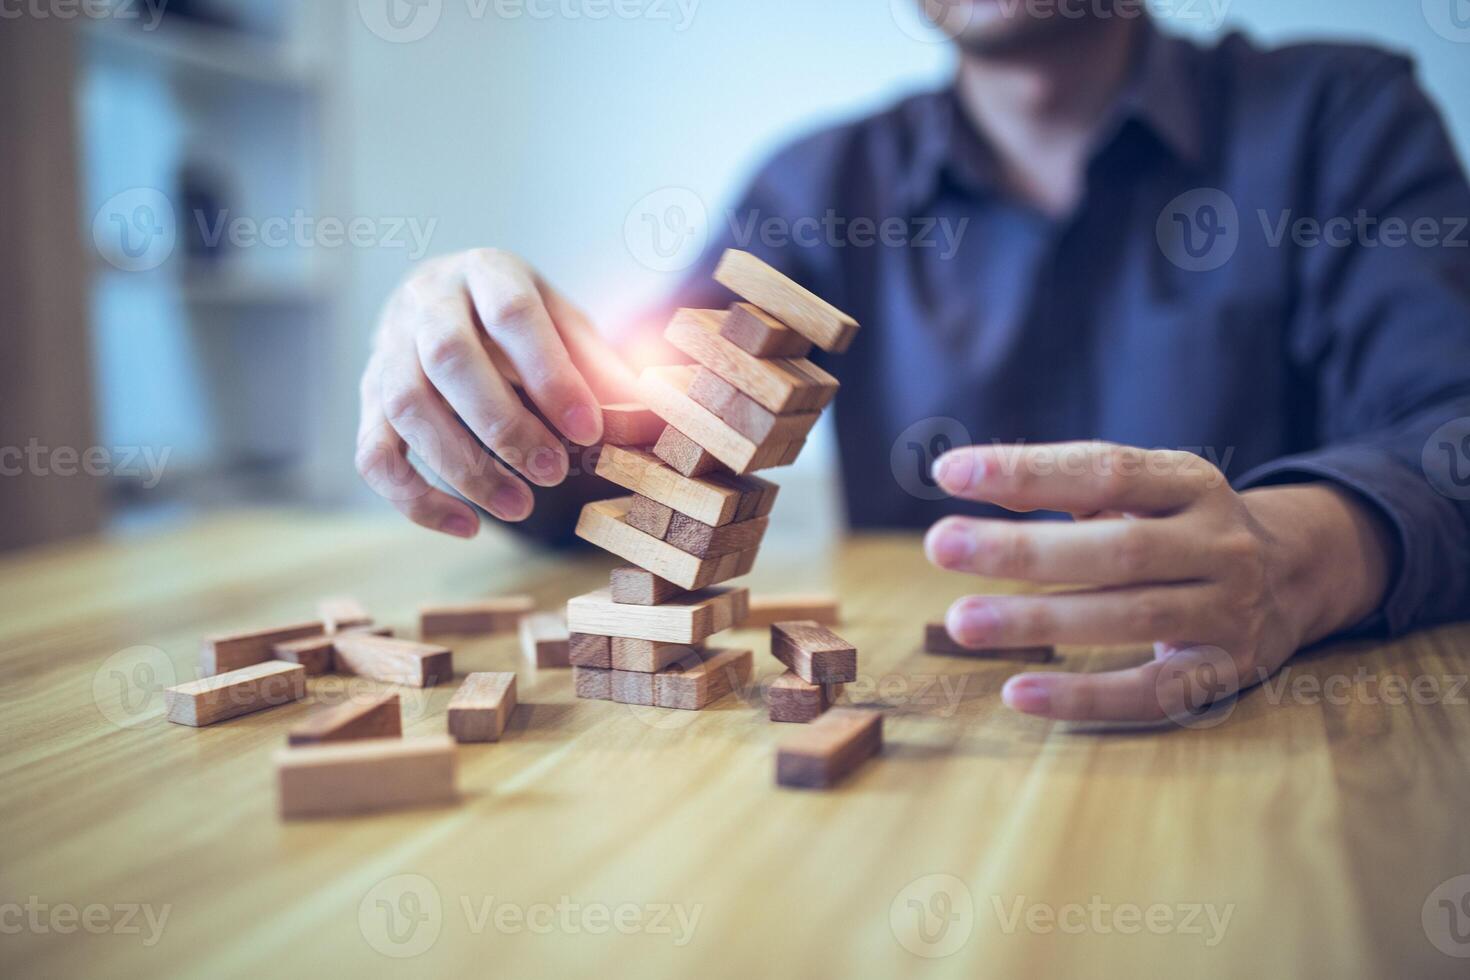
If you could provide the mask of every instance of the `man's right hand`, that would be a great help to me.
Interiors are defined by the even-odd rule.
[[[361,410],[355,466],[368,484],[416,524],[468,539],[478,531],[478,515],[468,504],[433,487],[407,460],[408,450],[463,496],[504,521],[522,521],[532,512],[533,498],[526,481],[545,487],[560,485],[569,471],[568,455],[557,434],[523,404],[516,390],[522,388],[543,416],[570,442],[588,447],[602,438],[601,402],[628,399],[634,382],[631,370],[594,329],[585,315],[559,294],[519,257],[498,250],[480,249],[435,259],[421,265],[396,289],[384,308],[360,388]]]

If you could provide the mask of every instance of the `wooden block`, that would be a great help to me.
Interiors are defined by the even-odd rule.
[[[337,596],[321,599],[317,605],[317,613],[324,623],[326,632],[330,634],[345,629],[369,626],[374,622],[371,616],[358,600],[350,596]]]
[[[760,480],[765,486],[743,495],[737,512],[736,521],[745,520],[770,515],[777,497],[779,486],[757,477],[748,476],[741,479]]]
[[[682,475],[649,452],[606,446],[600,455],[596,470],[598,475],[635,493],[663,503],[674,510],[714,526],[730,523],[741,512],[742,519],[767,514],[778,490],[776,485],[759,477],[716,474],[700,478],[692,478]]]
[[[722,311],[680,309],[666,329],[665,336],[673,346],[725,380],[773,413],[818,412],[831,401],[837,390],[838,381],[811,362],[801,359],[762,359],[753,356],[719,335],[728,314]]]
[[[309,676],[320,676],[331,672],[334,665],[335,638],[327,634],[274,644],[271,649],[273,659],[301,665]]]
[[[298,745],[347,740],[402,737],[402,726],[400,696],[394,692],[361,699],[356,698],[342,704],[316,712],[289,731],[288,744]]]
[[[793,464],[799,456],[807,441],[803,438],[787,444],[782,451],[778,453],[772,465],[777,466],[785,466]]]
[[[568,623],[573,631],[617,637],[626,637],[682,644],[699,644],[712,634],[728,628],[745,612],[749,591],[742,588],[722,587],[688,593],[660,606],[640,606],[613,603],[607,588],[576,597],[567,602]]]
[[[611,640],[610,636],[575,632],[569,633],[569,663],[574,667],[586,667],[606,669],[611,668]]]
[[[349,815],[403,807],[452,803],[457,797],[455,782],[455,745],[447,735],[408,739],[369,739],[283,749],[275,756],[281,817],[285,819]]]
[[[334,665],[336,672],[361,676],[380,681],[418,687],[428,687],[453,678],[452,653],[447,647],[357,632],[336,634]]]
[[[731,306],[721,329],[721,336],[754,356],[764,358],[804,358],[811,352],[813,344],[808,339],[750,303],[738,302]]]
[[[789,414],[775,414],[709,369],[701,367],[695,372],[688,391],[689,398],[715,415],[745,437],[759,444],[774,442],[789,443],[805,439],[820,417],[820,412],[805,412]]]
[[[974,649],[962,646],[951,638],[944,623],[930,623],[925,625],[923,650],[928,653],[944,655],[1034,663],[1045,663],[1056,659],[1055,647],[1049,646]]]
[[[698,477],[716,473],[724,467],[716,457],[673,426],[666,426],[654,447],[655,455],[679,473],[687,477]]]
[[[684,515],[676,513],[672,516],[666,538],[667,542],[684,551],[702,558],[716,557],[733,552],[741,552],[758,548],[769,523],[769,517],[761,517],[716,528],[697,521]]]
[[[824,788],[836,784],[868,758],[879,753],[882,745],[882,715],[876,711],[838,707],[830,710],[799,730],[779,746],[777,755],[776,780],[779,785],[801,788]]]
[[[217,636],[206,639],[200,655],[199,671],[202,677],[231,671],[272,659],[272,647],[278,643],[320,635],[325,632],[325,623],[316,620],[243,633]]]
[[[707,409],[690,399],[687,393],[696,369],[686,366],[646,368],[639,379],[639,390],[652,407],[676,430],[712,455],[737,475],[776,465],[788,445],[773,441],[758,444],[744,436]],[[668,459],[662,452],[659,458]]]
[[[610,593],[614,603],[642,605],[661,605],[686,591],[673,583],[661,578],[646,570],[632,566],[623,566],[613,570],[610,577]]]
[[[306,693],[305,670],[301,665],[272,660],[171,687],[165,690],[165,702],[168,721],[194,727],[201,727],[263,709],[300,700]]]
[[[664,421],[646,407],[635,403],[616,403],[602,406],[603,423],[604,427],[603,443],[621,446],[649,446],[655,443],[665,426]]]
[[[850,682],[856,679],[857,654],[855,648],[842,638],[814,621],[785,621],[771,625],[771,653],[808,683],[821,684]]]
[[[675,513],[672,508],[644,496],[635,495],[627,515],[627,523],[649,535],[662,540],[667,535],[670,523]]]
[[[730,248],[725,252],[714,274],[715,279],[738,295],[764,310],[826,351],[840,353],[847,349],[860,327],[855,320],[751,254]]]
[[[824,593],[798,594],[756,594],[751,595],[746,619],[739,625],[746,628],[765,628],[777,622],[802,620],[815,622],[826,627],[839,624],[839,600],[835,595]]]
[[[701,710],[747,682],[752,672],[752,655],[749,649],[709,649],[702,658],[692,657],[652,676],[656,678],[656,703],[659,707],[688,710]]]
[[[726,556],[704,559],[691,554],[629,526],[625,519],[632,498],[617,498],[589,503],[582,510],[576,529],[577,536],[625,560],[685,589],[699,589],[722,581],[736,574]],[[583,632],[598,632],[594,630],[579,630]]]
[[[535,610],[535,603],[533,597],[522,595],[511,595],[447,604],[430,604],[419,607],[420,636],[451,634],[473,635],[507,632],[517,629],[521,618]]]
[[[539,668],[562,668],[570,666],[570,637],[563,615],[555,612],[544,612],[525,616],[520,623],[520,638],[524,657],[529,664]]]
[[[614,669],[610,673],[610,699],[618,703],[649,706],[654,706],[656,701],[655,688],[655,674],[625,671]]]
[[[474,672],[469,674],[449,702],[447,710],[449,734],[458,742],[483,742],[499,740],[517,704],[516,674],[509,672]]]
[[[700,645],[673,643],[626,637],[610,637],[611,664],[616,670],[650,673],[659,671],[692,655],[697,657],[702,649]]]
[[[600,700],[612,700],[611,683],[612,670],[577,665],[573,667],[574,692],[577,698]]]
[[[842,691],[843,684],[817,685],[808,683],[793,671],[789,669],[771,683],[767,692],[770,720],[774,722],[808,723],[829,709]]]

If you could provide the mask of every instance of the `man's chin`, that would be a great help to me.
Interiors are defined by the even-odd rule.
[[[1047,47],[1086,28],[1093,18],[1089,16],[1060,17],[1055,4],[1038,7],[1034,0],[920,0],[927,19],[951,38],[965,53],[985,57],[1021,54]],[[1078,10],[1085,11],[1092,8],[1084,3]]]

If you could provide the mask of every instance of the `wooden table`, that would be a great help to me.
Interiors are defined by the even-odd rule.
[[[578,976],[721,977],[1084,976],[1429,977],[1470,973],[1470,935],[1470,857],[1470,719],[1465,682],[1470,628],[1450,627],[1386,645],[1351,644],[1299,657],[1275,692],[1259,689],[1193,727],[1094,731],[1015,715],[996,696],[1017,666],[919,654],[920,625],[974,582],[927,568],[912,536],[858,537],[830,553],[784,554],[775,541],[750,583],[766,590],[839,589],[863,676],[849,694],[886,712],[886,752],[837,792],[785,791],[773,786],[773,746],[790,730],[767,721],[755,690],[696,715],[574,700],[568,672],[524,670],[513,636],[459,643],[457,670],[520,669],[522,705],[503,743],[460,748],[460,805],[355,819],[286,824],[277,819],[270,756],[312,704],[296,704],[197,731],[162,722],[159,680],[190,678],[202,634],[303,617],[321,594],[354,592],[387,623],[410,630],[417,602],[527,588],[548,608],[603,578],[602,559],[553,560],[499,539],[457,544],[396,523],[257,513],[139,540],[68,547],[0,562],[0,693],[4,709],[0,817],[0,972],[7,976]],[[405,698],[410,734],[442,732],[450,685]],[[1147,655],[1144,651],[1064,650],[1063,669],[1088,671]],[[757,650],[758,676],[775,676],[760,633],[731,634]],[[318,701],[341,699],[349,681],[327,677],[312,684]],[[1415,682],[1404,695],[1387,677]]]

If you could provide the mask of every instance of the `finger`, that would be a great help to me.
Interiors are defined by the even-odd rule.
[[[379,359],[378,375],[382,410],[387,421],[419,459],[458,492],[502,520],[514,522],[526,518],[535,504],[526,485],[494,460],[460,424],[458,419],[431,388],[412,350],[388,352]]]
[[[423,373],[452,409],[484,445],[530,480],[543,486],[556,486],[564,480],[568,469],[567,453],[559,440],[523,404],[503,375],[495,369],[466,304],[450,300],[430,300],[413,315],[418,319],[412,332]]]
[[[541,290],[549,313],[559,329],[571,360],[603,404],[636,400],[637,374],[579,308],[542,279]]]
[[[369,487],[412,521],[427,528],[463,538],[472,538],[478,533],[478,516],[467,504],[431,486],[408,460],[405,445],[386,420],[377,401],[376,384],[364,386],[355,460],[357,470]]]
[[[1213,703],[1236,694],[1241,686],[1233,661],[1219,647],[1189,648],[1168,659],[1151,661],[1130,669],[1093,674],[1029,673],[1013,676],[1002,689],[1002,701],[1014,710],[1060,720],[1114,722],[1158,722],[1166,718],[1187,725]]]
[[[517,258],[492,250],[478,250],[466,256],[466,282],[485,332],[501,349],[517,371],[536,407],[573,442],[587,446],[600,440],[602,428],[600,408],[588,385],[574,366],[532,273]]]
[[[1099,442],[1077,442],[1030,446],[973,446],[952,450],[935,462],[934,477],[946,492],[958,498],[993,503],[1019,513],[1042,509],[1084,514],[1105,511],[1158,514],[1180,510],[1221,481],[1218,471],[1194,454],[1165,450],[1145,450]]]
[[[1108,644],[1117,643],[1192,642],[1223,634],[1229,625],[1223,622],[1215,590],[1205,585],[1178,584],[1029,595],[978,595],[961,598],[951,605],[946,620],[947,630],[957,643],[971,648],[1032,646],[1062,643]]]
[[[1211,561],[1208,548],[1201,545],[1198,534],[1177,519],[1146,520],[1099,519],[1078,523],[1045,521],[1027,522],[950,517],[937,522],[925,537],[925,550],[930,561],[944,569],[1042,583],[1068,583],[1110,586],[1198,579],[1208,576]]]

